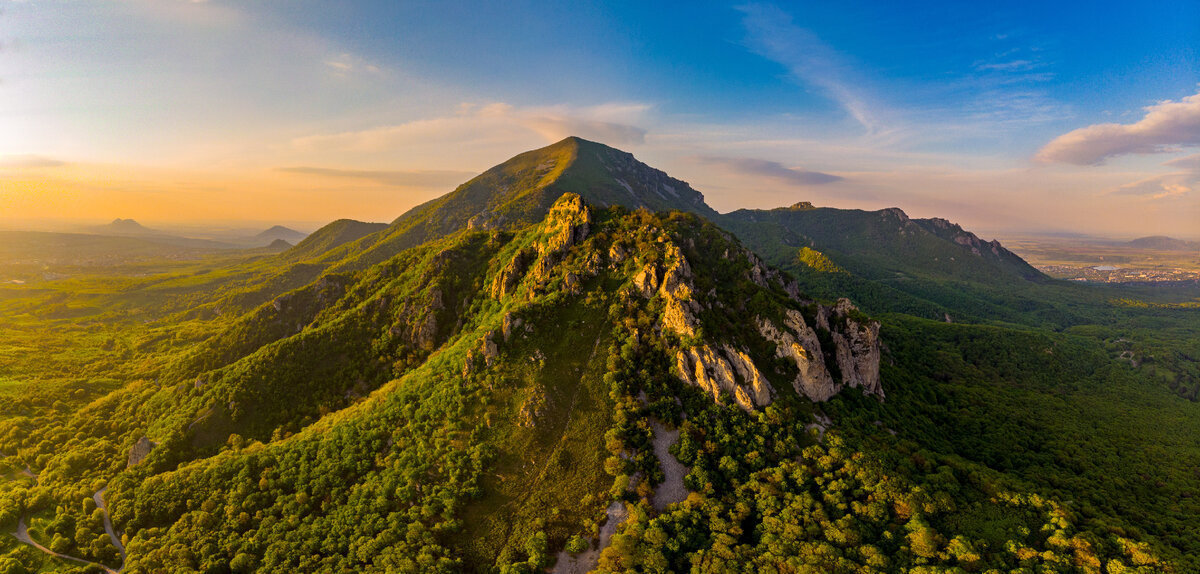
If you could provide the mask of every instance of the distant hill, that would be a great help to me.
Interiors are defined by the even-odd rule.
[[[324,226],[313,233],[306,236],[284,255],[289,259],[297,261],[319,257],[338,247],[348,243],[356,241],[366,236],[386,229],[388,225],[384,223],[370,223],[347,219],[339,219]]]
[[[1007,314],[1008,320],[1019,321],[1019,293],[1048,278],[997,241],[985,241],[960,226],[943,219],[911,219],[899,208],[870,211],[816,207],[803,201],[791,207],[766,210],[743,209],[720,216],[719,223],[770,262],[794,274],[812,294],[824,297],[849,296],[870,312],[898,311],[926,317],[980,317],[989,313]],[[830,262],[850,273],[824,273]]]
[[[1200,251],[1200,242],[1187,241],[1165,236],[1147,236],[1127,242],[1127,246],[1145,249],[1180,251]]]
[[[134,219],[127,219],[117,218],[108,224],[90,227],[89,231],[99,234],[106,235],[132,236],[153,235],[165,234],[160,231],[146,227],[142,225]]]
[[[258,243],[265,244],[269,244],[276,240],[283,240],[293,245],[303,240],[308,234],[280,225],[276,225],[255,235],[254,240]]]

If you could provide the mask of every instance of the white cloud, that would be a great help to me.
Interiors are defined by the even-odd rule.
[[[0,168],[13,168],[17,169],[40,168],[51,168],[65,166],[67,163],[60,160],[34,155],[14,155],[12,156],[0,156]]]
[[[1179,171],[1144,178],[1122,185],[1111,191],[1111,195],[1121,195],[1136,196],[1151,200],[1158,200],[1172,198],[1188,194],[1200,188],[1200,154],[1194,154],[1163,162],[1164,166],[1175,168]]]
[[[813,32],[793,24],[791,16],[774,6],[754,4],[738,8],[745,14],[743,24],[749,36],[750,48],[759,54],[784,66],[797,80],[817,87],[849,113],[856,121],[873,134],[879,131],[881,127],[876,109],[859,90],[852,87],[856,82],[850,80],[851,68],[842,55],[826,44]]]
[[[371,153],[400,150],[411,146],[425,146],[435,143],[471,143],[505,141],[526,141],[532,134],[549,143],[572,135],[618,147],[640,144],[645,140],[646,130],[633,124],[649,108],[643,105],[611,104],[586,108],[574,108],[563,106],[518,108],[502,102],[483,105],[466,104],[459,106],[458,114],[340,133],[311,135],[294,139],[292,145],[303,151],[350,151]]]
[[[1098,165],[1113,157],[1132,154],[1144,154],[1176,151],[1179,146],[1200,146],[1200,93],[1175,101],[1166,100],[1145,108],[1147,114],[1140,120],[1131,124],[1097,124],[1069,132],[1056,138],[1042,148],[1034,158],[1041,162],[1058,162],[1079,165]]]
[[[717,166],[734,173],[770,178],[787,184],[805,186],[820,185],[843,181],[843,177],[831,174],[799,168],[790,168],[778,162],[749,158],[741,158],[714,156],[695,156],[694,160],[701,164]]]
[[[302,175],[335,178],[367,180],[384,185],[402,187],[432,187],[453,186],[464,182],[477,175],[473,172],[448,170],[353,170],[304,166],[275,168],[278,172]]]

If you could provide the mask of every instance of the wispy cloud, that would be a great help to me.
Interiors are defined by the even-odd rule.
[[[1163,162],[1164,166],[1174,168],[1178,171],[1144,178],[1120,186],[1109,193],[1113,195],[1121,195],[1136,196],[1151,200],[1161,200],[1189,194],[1200,188],[1200,154],[1194,154]]]
[[[385,185],[404,187],[429,187],[452,186],[466,181],[477,174],[472,172],[443,170],[351,170],[305,166],[275,168],[278,172],[322,177],[355,179],[366,180]]]
[[[535,133],[548,143],[573,135],[617,146],[644,143],[646,130],[627,122],[638,118],[649,107],[638,104],[611,104],[586,108],[573,108],[565,106],[526,108],[517,108],[504,103],[492,103],[485,105],[463,104],[456,115],[439,117],[334,134],[320,134],[293,139],[292,144],[297,148],[308,151],[344,150],[370,152],[393,150],[415,145],[424,145],[434,142],[469,142],[483,140],[514,139]]]
[[[1145,108],[1147,114],[1140,120],[1131,124],[1104,123],[1078,129],[1059,136],[1044,146],[1035,156],[1035,160],[1042,162],[1058,162],[1079,165],[1098,165],[1113,157],[1132,154],[1144,154],[1177,151],[1178,147],[1200,145],[1200,93],[1176,101],[1166,100]]]
[[[345,77],[358,73],[363,73],[373,75],[379,75],[384,72],[381,68],[362,59],[362,58],[350,53],[342,53],[324,61],[325,65],[334,76]]]
[[[65,166],[66,162],[60,160],[34,155],[18,155],[14,156],[0,156],[0,168],[51,168]]]
[[[857,89],[853,87],[857,82],[851,80],[852,68],[841,54],[825,43],[813,32],[794,24],[791,16],[773,5],[753,4],[738,8],[744,14],[743,24],[748,35],[749,48],[764,57],[783,65],[795,79],[803,84],[817,87],[844,109],[872,135],[882,129],[875,106]]]
[[[799,168],[789,168],[778,162],[749,158],[744,158],[713,156],[693,156],[693,160],[704,165],[718,166],[731,172],[739,174],[771,178],[792,185],[808,186],[828,184],[844,180],[841,176]]]

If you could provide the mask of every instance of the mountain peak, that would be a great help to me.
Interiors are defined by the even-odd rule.
[[[714,218],[718,215],[691,186],[639,161],[631,154],[603,144],[572,136],[542,148],[525,152],[489,169],[447,194],[415,207],[395,220],[389,228],[373,239],[366,252],[350,266],[361,266],[381,261],[404,249],[465,229],[484,230],[518,228],[541,221],[556,201],[565,194],[574,193],[590,204],[603,208],[618,205],[633,209],[644,208],[654,211],[680,210]]]

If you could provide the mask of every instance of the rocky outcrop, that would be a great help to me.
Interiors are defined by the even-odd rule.
[[[777,357],[789,359],[795,363],[798,373],[793,382],[793,389],[814,401],[825,401],[835,395],[840,389],[833,379],[826,365],[818,336],[814,329],[806,324],[800,312],[795,310],[788,310],[782,328],[763,318],[758,319],[759,332],[766,339],[776,344]]]
[[[685,338],[694,338],[699,325],[696,315],[701,309],[699,304],[693,297],[693,277],[691,268],[678,246],[668,243],[665,247],[668,265],[663,272],[661,281],[654,281],[658,284],[657,293],[664,301],[664,308],[662,319],[663,328]],[[653,274],[657,278],[657,268]]]
[[[794,362],[798,373],[793,381],[793,389],[814,401],[825,401],[846,388],[859,388],[866,394],[883,397],[884,393],[880,383],[879,362],[881,357],[878,322],[863,319],[848,299],[840,299],[834,307],[817,306],[814,320],[815,326],[808,325],[800,311],[788,310],[781,326],[761,317],[757,319],[759,333],[766,339],[776,344],[776,356]],[[828,332],[838,376],[836,380],[826,361],[826,350],[822,347],[817,328]]]
[[[831,336],[837,349],[836,356],[843,385],[852,388],[860,388],[866,394],[883,397],[884,393],[880,383],[880,360],[881,356],[879,336],[880,324],[876,321],[861,321],[855,318],[857,310],[848,299],[841,298],[834,309],[835,316],[839,318],[838,324],[844,327],[840,329],[832,329]]]
[[[726,345],[715,348],[708,345],[679,350],[676,355],[676,367],[685,382],[699,387],[715,398],[731,396],[737,405],[747,411],[768,405],[773,400],[775,391],[750,359],[746,353]]]
[[[496,276],[489,291],[490,296],[496,299],[500,299],[509,295],[515,292],[517,286],[524,275],[528,264],[529,254],[523,250],[515,255],[509,262]]]
[[[523,320],[519,317],[515,316],[510,312],[506,312],[503,318],[502,325],[502,334],[505,341],[507,342],[514,333],[518,329],[523,325]]]
[[[543,285],[548,282],[554,268],[569,249],[587,237],[592,219],[590,210],[577,194],[565,194],[556,201],[549,211],[543,223],[544,238],[536,243],[536,250],[525,249],[517,253],[493,280],[489,293],[493,298],[500,299],[514,293],[523,279],[527,276],[537,285]],[[569,279],[569,288],[578,288],[579,278],[575,276]],[[591,266],[598,269],[598,260]]]
[[[132,467],[138,464],[147,457],[156,445],[156,444],[146,436],[141,436],[129,450],[127,462],[127,468]]]
[[[490,367],[499,356],[499,353],[497,345],[494,340],[492,333],[489,333],[483,337],[480,347],[480,353],[484,360],[486,365]]]

